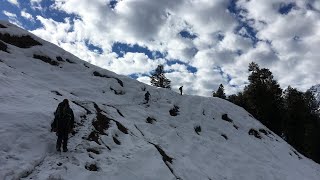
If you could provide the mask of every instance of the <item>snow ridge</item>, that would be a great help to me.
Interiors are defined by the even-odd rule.
[[[237,180],[241,179],[252,180],[318,180],[320,173],[319,165],[301,155],[283,140],[265,127],[242,108],[221,99],[186,95],[182,96],[170,90],[152,87],[129,78],[92,65],[78,58],[58,47],[37,37],[32,34],[9,23],[0,20],[0,97],[1,103],[0,118],[0,179],[8,180],[15,179],[75,179],[150,180],[172,180],[176,179],[191,180],[197,179],[210,180]],[[70,137],[67,153],[56,153],[55,148],[56,135],[50,132],[50,126],[56,106],[65,98],[70,99],[70,106],[74,110],[76,123],[75,132]],[[151,94],[150,103],[144,104],[144,95],[148,90]],[[17,42],[27,37],[25,46],[17,46]]]

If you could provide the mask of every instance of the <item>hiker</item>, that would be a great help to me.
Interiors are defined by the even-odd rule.
[[[183,86],[182,85],[179,89],[180,91],[181,96],[182,94],[182,90]]]
[[[69,102],[68,99],[64,99],[63,102],[59,103],[59,104],[54,114],[55,116],[53,123],[51,125],[51,131],[57,132],[56,133],[58,137],[56,146],[56,150],[60,152],[61,150],[61,145],[63,141],[63,152],[67,152],[69,150],[67,149],[68,135],[71,131],[72,132],[74,125],[74,115],[72,110],[69,106]]]
[[[145,94],[145,102],[146,100],[145,104],[147,104],[149,102],[150,94],[148,90]]]

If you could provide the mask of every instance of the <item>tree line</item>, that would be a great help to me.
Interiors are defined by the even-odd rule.
[[[301,153],[319,163],[320,163],[320,143],[319,139],[320,135],[320,127],[319,104],[311,91],[302,92],[290,86],[283,90],[281,88],[278,83],[274,78],[271,71],[266,68],[260,68],[258,64],[254,63],[249,63],[249,75],[248,77],[249,83],[242,92],[228,96],[225,95],[223,85],[221,84],[216,92],[213,92],[213,96],[225,99],[244,108],[263,124],[286,141]]]

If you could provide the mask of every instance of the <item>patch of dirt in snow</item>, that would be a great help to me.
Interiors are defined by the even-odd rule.
[[[0,28],[7,28],[7,27],[1,24],[0,23]]]
[[[28,35],[20,36],[13,36],[9,34],[4,34],[0,33],[0,40],[1,40],[9,44],[16,46],[20,48],[30,48],[30,47],[38,45],[42,45],[41,43],[35,40],[30,36]]]
[[[33,58],[38,59],[44,62],[54,66],[59,66],[59,63],[58,62],[53,60],[50,58],[49,57],[35,54],[34,53]]]
[[[89,135],[87,139],[87,140],[96,142],[97,144],[101,145],[101,143],[99,141],[99,133],[97,131],[93,130]]]
[[[56,58],[57,61],[61,62],[65,62],[62,57],[58,56]]]
[[[116,108],[117,112],[120,116],[124,117],[124,116],[120,111],[120,110]]]
[[[76,64],[76,63],[70,60],[71,59],[66,59],[67,62],[71,64]]]
[[[144,133],[136,126],[138,125],[134,125],[139,132],[140,132],[143,137],[144,135]]]
[[[259,128],[259,132],[260,132],[269,137],[270,133],[271,135],[273,134],[269,131],[261,128],[260,130]]]
[[[53,93],[59,96],[64,96],[62,94],[57,91],[50,91]]]
[[[176,175],[174,171],[170,165],[171,164],[173,163],[173,158],[167,155],[165,152],[160,146],[153,143],[149,142],[151,144],[156,148],[162,157],[163,162],[164,162],[170,171],[176,178],[177,179],[181,179],[180,177]]]
[[[94,106],[98,114],[102,118],[101,120],[105,119],[104,122],[102,120],[101,123],[105,123],[108,122],[108,125],[110,121],[112,121],[116,123],[118,130],[120,130],[122,133],[127,134],[128,134],[128,130],[124,125],[117,121],[113,119],[107,117],[106,115],[102,114],[102,112],[106,113],[105,111],[101,110],[101,108],[95,103],[94,102]],[[122,118],[123,116],[119,110],[117,109],[116,109],[120,116],[121,114]],[[98,120],[98,117],[97,118]]]
[[[99,168],[98,168],[96,164],[88,164],[84,167],[88,170],[91,171],[98,171]]]
[[[238,130],[240,128],[238,126],[234,124],[233,127]]]
[[[118,80],[116,81],[120,84],[119,85],[123,87],[124,86],[122,81],[118,78],[112,77],[110,77],[106,75],[104,75],[96,71],[94,71],[93,74],[94,76],[106,78],[112,78],[116,80]]]
[[[156,122],[156,119],[154,118],[148,117],[146,120],[147,123],[152,124],[154,123],[152,122]]]
[[[113,140],[117,145],[121,145],[121,142],[114,136],[113,135]]]
[[[110,120],[112,119],[110,119],[106,116],[104,115],[100,112],[98,112],[96,118],[97,119],[93,121],[92,124],[93,125],[95,129],[99,134],[106,135],[105,131],[109,128]]]
[[[228,117],[228,114],[223,114],[222,117],[222,119],[228,122],[233,123],[233,120]]]
[[[104,104],[102,105],[114,108],[121,117],[125,117],[124,116],[119,109],[112,105],[108,105]]]
[[[225,134],[222,134],[220,135],[226,139],[224,140],[228,140],[228,138]]]
[[[113,91],[115,95],[123,95],[126,93],[124,91],[120,90],[112,89],[114,88],[110,87],[110,90]]]
[[[302,159],[302,158],[298,153],[298,152],[292,149],[292,150],[294,153],[298,158],[298,159]]]
[[[87,148],[87,152],[91,152],[95,154],[100,154],[100,151],[93,148]]]
[[[248,134],[251,135],[255,136],[256,138],[261,139],[262,138],[259,132],[256,130],[252,128],[252,129],[249,130]]]
[[[6,44],[1,41],[0,42],[0,50],[5,52],[9,53],[7,49],[8,48]]]
[[[173,158],[172,158],[166,154],[164,150],[158,145],[151,143],[151,144],[155,145],[154,146],[158,151],[161,155],[163,159],[164,162],[169,162],[171,165],[172,163]]]
[[[113,120],[115,123],[116,121],[116,123],[118,130],[120,130],[122,133],[127,134],[128,134],[128,129],[119,122],[115,120]]]
[[[73,103],[80,107],[81,107],[86,110],[86,114],[88,115],[93,113],[80,102],[74,101],[72,101]]]
[[[179,115],[179,107],[175,105],[174,106],[173,108],[169,110],[169,112],[171,116],[175,116]]]
[[[201,127],[199,126],[195,126],[197,127],[194,127],[195,132],[199,135],[200,135],[201,129]]]

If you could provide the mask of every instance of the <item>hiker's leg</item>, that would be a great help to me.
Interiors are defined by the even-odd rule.
[[[63,133],[58,133],[58,137],[57,141],[56,146],[57,151],[60,151],[63,137],[62,134]]]
[[[65,151],[69,150],[67,148],[68,138],[68,134],[66,131],[63,135],[63,150]]]

